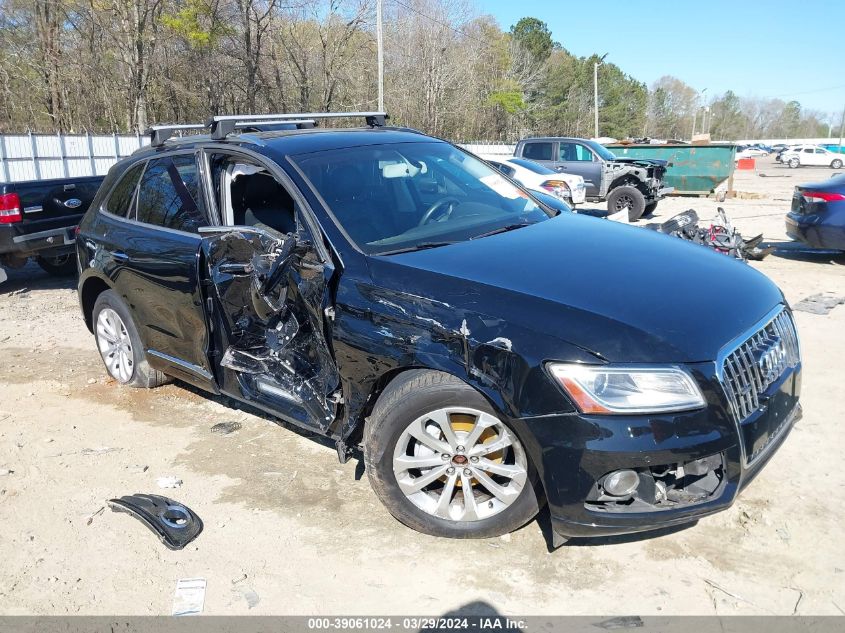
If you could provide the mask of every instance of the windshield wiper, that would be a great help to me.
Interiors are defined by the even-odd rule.
[[[450,245],[456,243],[455,241],[442,241],[438,242],[425,242],[411,246],[401,248],[392,250],[375,253],[377,255],[384,256],[429,249]]]
[[[531,225],[536,222],[522,222],[520,223],[515,223],[506,225],[472,237],[471,240],[477,239],[497,234],[506,232]]]

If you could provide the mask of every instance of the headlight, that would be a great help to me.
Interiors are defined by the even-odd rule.
[[[653,413],[688,410],[705,407],[705,401],[697,385],[685,371],[677,367],[600,366],[573,364],[549,364],[549,370],[583,413],[625,414],[630,413]]]

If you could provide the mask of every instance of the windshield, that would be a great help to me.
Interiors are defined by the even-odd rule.
[[[534,173],[542,175],[555,175],[559,173],[553,170],[533,161],[525,159],[513,158],[508,160],[508,162],[515,164],[531,171]]]
[[[336,222],[359,249],[368,254],[383,254],[439,246],[516,228],[548,219],[555,211],[543,208],[498,172],[478,159],[443,142],[424,142],[377,145],[319,152],[292,157],[311,184],[327,204]]]
[[[585,143],[597,154],[604,160],[608,161],[612,161],[618,158],[610,151],[599,143],[591,140]]]

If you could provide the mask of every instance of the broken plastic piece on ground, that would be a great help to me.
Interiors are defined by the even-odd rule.
[[[215,424],[210,428],[211,432],[216,434],[227,435],[235,432],[242,428],[241,422],[236,421],[228,421]]]
[[[845,296],[827,295],[820,293],[803,299],[793,306],[793,311],[802,311],[814,314],[826,315],[835,307],[841,304],[845,304]]]
[[[159,539],[171,550],[179,550],[183,548],[200,534],[203,528],[203,524],[200,518],[192,511],[184,505],[163,496],[143,494],[134,494],[115,499],[110,499],[107,504],[114,512],[125,512],[137,518],[160,538]]]
[[[182,486],[183,481],[175,476],[162,476],[157,479],[157,483],[158,487],[163,489],[170,488],[178,488]]]
[[[172,610],[172,616],[179,616],[199,614],[203,612],[206,587],[206,580],[203,578],[191,578],[189,579],[181,579],[177,581]]]

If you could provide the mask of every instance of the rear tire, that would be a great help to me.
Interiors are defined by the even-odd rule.
[[[644,194],[635,187],[629,185],[625,185],[612,190],[607,199],[607,207],[610,214],[618,213],[627,208],[629,221],[633,222],[637,220],[642,216],[646,206]]]
[[[108,290],[101,293],[95,301],[92,320],[96,343],[104,364],[109,375],[120,383],[133,387],[152,388],[166,383],[168,379],[166,375],[150,366],[146,359],[145,352],[132,317],[126,305],[114,291]]]
[[[520,439],[476,390],[453,376],[436,371],[410,370],[394,380],[380,397],[367,421],[363,437],[365,465],[372,488],[390,513],[403,524],[424,534],[453,538],[489,538],[509,533],[533,519],[539,510],[536,473]],[[427,459],[432,464],[419,468],[402,464]],[[451,437],[442,432],[438,418],[446,421]],[[498,451],[489,451],[501,440],[506,447]],[[484,477],[499,494],[492,494],[485,486]],[[430,481],[417,490],[416,486],[427,477]],[[510,473],[502,477],[490,467]],[[415,440],[420,435],[426,442]]]
[[[833,169],[841,169],[843,165],[843,161],[839,159],[834,159],[831,164],[830,167]]]
[[[54,256],[37,256],[36,261],[41,268],[50,275],[58,277],[67,277],[76,276],[77,272],[76,256],[72,253],[67,254]]]

